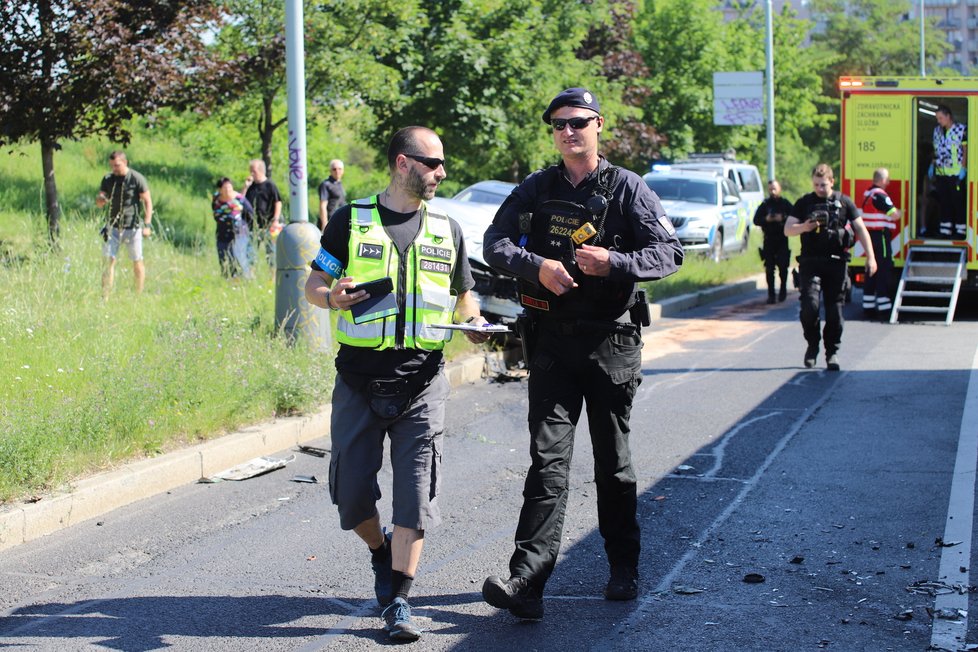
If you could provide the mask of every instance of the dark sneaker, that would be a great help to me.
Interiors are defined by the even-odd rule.
[[[766,303],[769,304],[774,304],[776,301],[775,294],[771,293],[768,297]]]
[[[804,366],[807,368],[814,368],[818,354],[818,347],[809,345],[805,352],[804,361]]]
[[[410,605],[403,598],[397,597],[381,612],[385,622],[385,628],[389,633],[390,638],[405,641],[415,641],[420,638],[422,631],[415,624],[412,618]]]
[[[542,597],[539,591],[531,587],[527,579],[522,577],[512,577],[505,582],[496,576],[490,576],[485,580],[482,590],[484,599],[488,604],[501,609],[507,609],[514,615],[521,619],[540,620],[543,616],[543,608]]]
[[[628,566],[611,566],[610,578],[604,591],[604,596],[606,600],[621,601],[634,600],[638,594],[638,574],[636,569]]]
[[[778,301],[783,303],[786,299],[787,293],[786,287],[782,286],[779,293],[778,297]]]
[[[392,533],[385,533],[384,552],[371,555],[371,566],[375,576],[375,584],[374,584],[376,599],[380,607],[385,607],[390,603],[393,596],[393,590],[391,576],[392,571],[391,542]]]
[[[827,356],[826,361],[826,366],[827,370],[832,371],[840,371],[840,366],[837,354],[834,353]]]

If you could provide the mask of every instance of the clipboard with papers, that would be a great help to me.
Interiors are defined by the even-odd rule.
[[[493,333],[512,332],[508,326],[500,324],[490,324],[488,323],[480,325],[461,323],[463,324],[445,324],[431,325],[432,328],[451,330],[468,331],[487,333]]]

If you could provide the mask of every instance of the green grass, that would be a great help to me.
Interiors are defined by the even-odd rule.
[[[659,281],[643,284],[647,291],[650,301],[660,301],[667,298],[718,286],[763,272],[764,268],[757,251],[763,240],[763,235],[760,229],[756,228],[751,231],[749,246],[745,252],[729,255],[718,263],[698,254],[687,254],[679,271],[675,274]]]

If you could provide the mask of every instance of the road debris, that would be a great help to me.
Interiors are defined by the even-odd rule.
[[[216,483],[224,480],[233,481],[239,481],[255,477],[284,467],[295,459],[295,454],[285,458],[259,457],[221,472],[213,476],[201,478],[199,482],[204,483]]]

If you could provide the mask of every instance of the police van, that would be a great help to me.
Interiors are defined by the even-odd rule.
[[[731,151],[723,154],[713,153],[691,154],[689,158],[678,162],[666,165],[657,164],[653,166],[652,172],[666,172],[670,170],[691,170],[713,172],[721,175],[731,180],[736,187],[741,198],[745,203],[751,219],[765,197],[764,185],[757,167],[742,160],[737,160]]]

